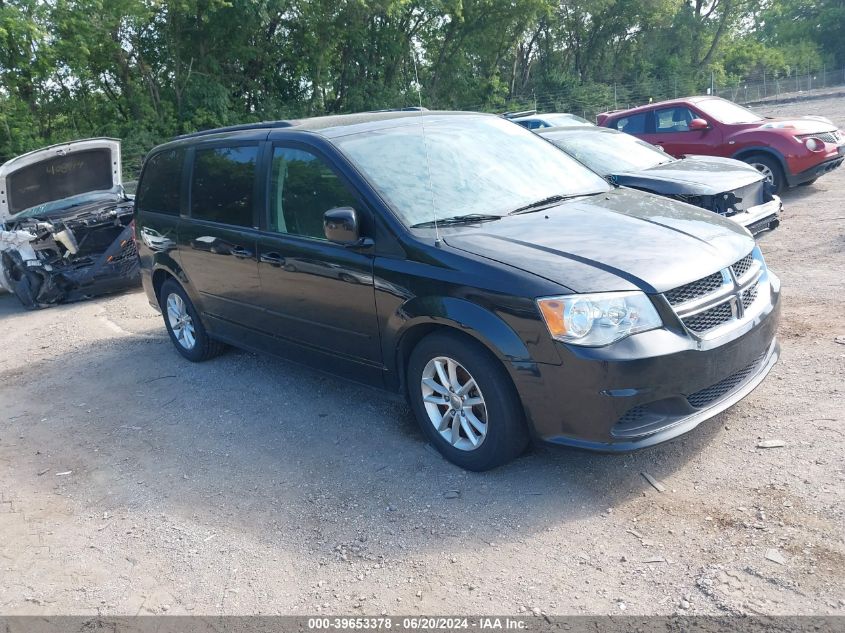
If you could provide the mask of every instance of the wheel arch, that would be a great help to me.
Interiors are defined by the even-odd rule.
[[[437,331],[455,333],[479,344],[501,362],[514,385],[514,363],[534,363],[528,348],[518,335],[504,320],[480,306],[464,299],[442,296],[435,301],[427,300],[418,302],[416,298],[402,307],[391,320],[393,335],[385,337],[385,351],[392,350],[392,355],[384,355],[393,362],[388,375],[394,377],[389,387],[403,394],[407,392],[406,378],[407,364],[412,351],[423,338]],[[438,307],[435,314],[421,312],[423,306],[430,308],[434,305]]]
[[[764,154],[777,160],[779,165],[780,165],[785,177],[789,177],[790,173],[788,167],[785,157],[778,151],[770,147],[764,146],[753,146],[749,147],[746,147],[735,153],[730,157],[744,162],[748,158],[756,154]]]
[[[151,274],[151,282],[156,299],[159,300],[160,289],[163,284],[168,278],[172,278],[179,282],[197,309],[201,312],[201,299],[198,297],[194,287],[181,267],[175,260],[168,256],[162,257],[160,254],[153,263]]]

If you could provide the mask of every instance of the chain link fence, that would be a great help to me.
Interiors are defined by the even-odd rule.
[[[631,108],[649,103],[695,95],[712,94],[741,104],[772,103],[796,101],[838,88],[845,90],[845,68],[830,68],[822,66],[818,68],[793,69],[786,73],[774,74],[763,71],[740,78],[719,79],[713,74],[691,78],[687,77],[651,78],[631,83],[575,85],[552,92],[523,94],[494,106],[490,104],[464,106],[468,110],[481,110],[512,111],[535,109],[539,112],[570,112],[594,121],[597,114],[606,111]]]

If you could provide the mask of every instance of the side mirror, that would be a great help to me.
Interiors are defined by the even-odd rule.
[[[329,241],[345,245],[357,244],[360,240],[358,220],[356,211],[350,207],[339,207],[325,211],[323,220],[325,236]]]
[[[710,128],[710,124],[704,119],[699,118],[695,118],[690,121],[689,125],[689,129],[693,131],[702,131]]]

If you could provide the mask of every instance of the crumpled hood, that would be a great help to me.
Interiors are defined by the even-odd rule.
[[[644,170],[613,174],[614,180],[620,185],[643,188],[663,194],[706,195],[713,195],[734,190],[762,180],[762,175],[755,169],[746,164],[733,159],[695,155]]]
[[[754,246],[754,240],[744,228],[711,212],[655,195],[621,188],[602,194],[571,200],[546,210],[503,218],[477,225],[441,229],[442,238],[449,246],[519,268],[557,283],[574,292],[595,292],[639,289],[651,293],[664,292],[727,267],[748,254]]]
[[[0,224],[24,211],[45,205],[52,209],[62,208],[61,201],[90,193],[113,191],[122,186],[121,169],[120,140],[100,138],[55,145],[19,156],[0,166],[0,190],[3,194],[0,198]]]

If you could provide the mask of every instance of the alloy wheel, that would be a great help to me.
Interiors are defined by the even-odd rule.
[[[422,372],[421,389],[424,405],[430,421],[442,438],[451,445],[459,450],[470,451],[477,449],[487,436],[488,422],[486,404],[480,389],[472,375],[460,363],[443,355],[430,359]]]
[[[176,293],[170,293],[166,300],[167,317],[175,339],[184,349],[189,350],[193,349],[196,343],[196,335],[193,321],[187,310],[186,305],[182,297]]]
[[[760,163],[749,163],[753,167],[764,176],[766,182],[770,184],[774,184],[774,175],[770,167],[764,164]]]

